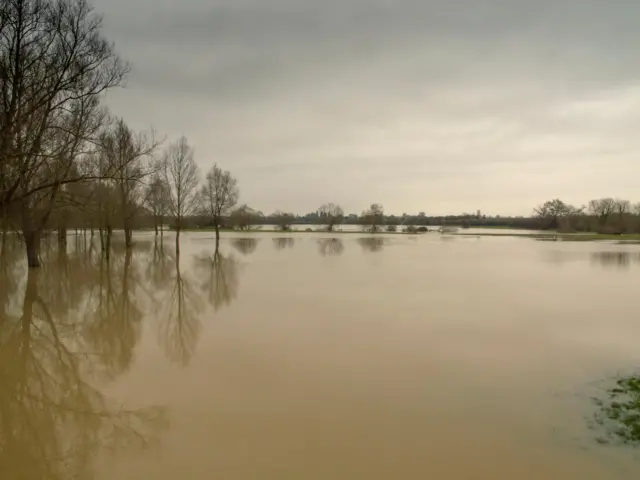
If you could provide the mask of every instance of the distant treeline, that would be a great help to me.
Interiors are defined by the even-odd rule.
[[[423,212],[416,214],[386,215],[382,204],[373,204],[360,215],[354,214],[345,215],[341,207],[335,204],[324,204],[317,211],[301,215],[279,211],[266,215],[245,205],[238,208],[222,219],[223,226],[242,230],[264,225],[273,225],[282,230],[289,230],[293,224],[308,225],[325,225],[329,231],[334,230],[339,224],[360,225],[371,231],[379,231],[388,226],[455,226],[463,228],[506,228],[536,230],[554,230],[567,233],[574,232],[587,232],[613,234],[640,233],[640,204],[633,204],[628,200],[607,197],[589,201],[586,206],[576,207],[557,199],[550,200],[535,208],[531,217],[490,216],[479,214],[469,214],[438,216],[429,216]],[[187,228],[211,227],[211,218],[204,216],[194,216],[184,220]]]
[[[401,226],[405,225],[418,226],[458,226],[464,228],[503,228],[526,229],[541,229],[541,223],[539,219],[534,217],[515,217],[463,215],[430,216],[424,215],[411,215],[407,214],[397,215],[382,215],[381,225]],[[302,215],[276,213],[265,215],[258,211],[251,219],[244,215],[238,216],[230,215],[224,219],[224,227],[231,228],[245,229],[255,226],[271,226],[312,225],[316,226],[327,225],[326,219],[315,211]],[[370,222],[370,216],[351,214],[343,217],[341,221],[334,223],[334,228],[338,225],[350,225],[367,226]],[[211,220],[205,216],[193,216],[185,220],[185,228],[213,227]]]

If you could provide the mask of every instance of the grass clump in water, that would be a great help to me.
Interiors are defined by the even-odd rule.
[[[599,443],[625,445],[636,447],[640,447],[640,377],[636,376],[618,378],[615,386],[607,390],[605,398],[594,398],[597,409],[594,418],[593,426],[602,430],[602,435],[597,439]]]

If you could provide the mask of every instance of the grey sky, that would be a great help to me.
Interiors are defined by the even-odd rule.
[[[104,14],[106,31],[124,57],[134,65],[127,88],[108,95],[111,108],[137,128],[153,126],[171,140],[185,133],[196,150],[196,158],[204,170],[216,161],[239,177],[242,201],[266,212],[281,209],[304,213],[330,200],[341,204],[350,212],[359,212],[372,202],[381,202],[389,212],[455,213],[480,209],[488,213],[529,214],[533,206],[554,196],[579,204],[595,197],[610,195],[640,200],[637,177],[640,172],[640,55],[639,2],[635,0],[449,0],[95,0],[96,9]]]

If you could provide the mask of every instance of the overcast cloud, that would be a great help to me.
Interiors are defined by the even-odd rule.
[[[372,202],[383,203],[387,211],[396,213],[425,211],[430,214],[481,210],[493,214],[529,214],[533,206],[554,196],[579,205],[595,197],[608,195],[640,200],[638,185],[640,142],[640,28],[640,3],[636,0],[441,0],[95,0],[96,9],[104,14],[106,31],[123,57],[134,65],[127,88],[108,95],[110,107],[137,128],[153,127],[172,140],[184,133],[196,149],[197,162],[206,170],[216,161],[239,177],[242,201],[266,212],[281,209],[304,213],[329,200],[342,204],[347,212],[359,212]]]

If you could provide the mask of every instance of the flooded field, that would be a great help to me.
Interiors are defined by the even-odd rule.
[[[640,288],[640,246],[599,243],[537,242],[529,239],[383,235],[273,234],[225,235],[216,253],[212,233],[184,234],[178,259],[170,236],[160,247],[151,235],[139,234],[130,255],[117,242],[109,265],[101,261],[98,249],[69,236],[67,252],[59,252],[54,242],[44,255],[42,268],[28,272],[19,246],[10,247],[0,263],[0,478],[5,479],[372,479],[635,479],[640,477],[640,386],[632,376],[640,373],[640,320],[637,301]]]

